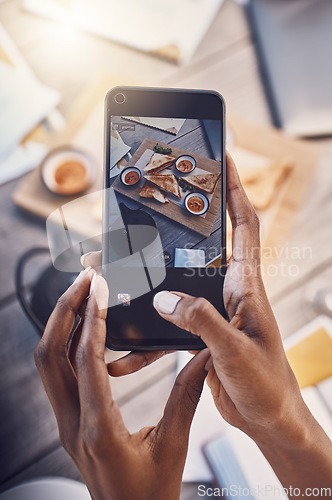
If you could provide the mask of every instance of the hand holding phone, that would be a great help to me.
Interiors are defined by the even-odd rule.
[[[62,296],[49,320],[42,339],[35,352],[36,363],[57,418],[62,444],[74,459],[94,498],[115,497],[144,499],[157,496],[161,499],[178,498],[186,453],[190,425],[207,370],[208,379],[217,407],[224,418],[244,431],[256,441],[286,488],[292,485],[303,491],[307,488],[329,487],[331,483],[331,442],[310,413],[303,401],[297,384],[287,362],[276,323],[266,296],[260,273],[259,258],[259,226],[257,217],[245,195],[233,163],[228,159],[228,205],[233,228],[233,255],[228,268],[224,290],[225,302],[230,322],[226,321],[206,300],[177,294],[173,308],[161,308],[157,299],[156,304],[165,321],[174,323],[202,337],[210,349],[199,353],[181,372],[165,408],[164,416],[156,427],[143,428],[137,433],[130,435],[124,425],[117,404],[113,401],[107,372],[119,374],[141,356],[143,352],[135,352],[106,368],[104,357],[108,288],[104,278],[95,275],[92,269],[88,268]],[[161,353],[148,352],[145,357],[145,364]],[[73,334],[72,331],[78,312],[82,320]],[[85,266],[93,258],[101,254],[89,254],[84,261]]]
[[[103,214],[103,275],[109,284],[110,294],[107,322],[107,346],[116,350],[149,350],[202,349],[206,344],[189,332],[169,324],[159,316],[153,307],[153,297],[160,289],[176,290],[205,298],[224,314],[222,295],[225,265],[225,242],[226,198],[225,194],[224,103],[220,95],[211,91],[194,91],[174,89],[119,87],[107,93],[105,108],[105,188]],[[119,163],[119,150],[131,156],[127,164]],[[209,263],[217,260],[219,267],[208,267]]]

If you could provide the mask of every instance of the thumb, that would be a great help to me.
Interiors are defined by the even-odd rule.
[[[219,359],[224,357],[227,359],[238,343],[237,331],[223,318],[210,302],[201,297],[197,298],[180,292],[173,292],[163,291],[156,294],[154,298],[153,304],[158,313],[166,320],[191,333],[200,337],[210,349],[213,359],[217,354]]]
[[[187,442],[192,421],[198,403],[200,398],[207,372],[205,366],[210,356],[209,349],[204,349],[192,358],[179,374],[176,379],[164,411],[164,415],[158,426],[160,431],[160,436],[165,436],[171,447],[173,442],[177,448],[181,442],[181,448],[184,439]]]

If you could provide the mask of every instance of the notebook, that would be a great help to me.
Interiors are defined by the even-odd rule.
[[[332,36],[332,1],[326,0],[250,0],[247,7],[262,74],[273,118],[276,125],[283,128],[289,134],[295,136],[318,136],[332,133],[332,71],[331,58]]]

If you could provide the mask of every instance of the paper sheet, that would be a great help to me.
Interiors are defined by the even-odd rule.
[[[304,400],[310,411],[332,441],[332,416],[328,408],[317,387],[307,387],[301,391]]]
[[[23,175],[40,164],[46,154],[48,149],[46,145],[33,141],[29,141],[18,147],[4,159],[1,160],[0,167],[0,185],[11,180],[19,177]]]
[[[1,161],[11,154],[25,136],[54,109],[60,100],[60,93],[41,84],[35,77],[10,38],[0,24],[0,130],[1,134],[0,145],[0,170],[1,168]]]
[[[179,132],[185,121],[185,119],[171,118],[142,117],[129,117],[125,116],[121,117],[127,120],[165,131],[175,135]]]
[[[94,0],[94,2],[87,0],[25,0],[23,5],[26,9],[60,21],[71,23],[80,28],[101,36],[112,39],[121,43],[179,62],[187,61],[191,57],[214,18],[224,0],[169,0],[165,1],[145,0],[138,1],[134,0]]]
[[[326,406],[329,410],[331,415],[331,425],[332,423],[332,377],[330,377],[325,380],[319,384],[317,385],[317,389],[324,402]]]
[[[295,374],[301,389],[310,386],[316,385],[332,375],[332,323],[331,319],[323,315],[321,315],[290,336],[285,339],[284,344],[287,357],[291,367]]]
[[[71,141],[71,145],[88,152],[93,157],[97,164],[99,171],[102,171],[103,165],[104,137],[104,102],[100,101],[94,108],[77,132]],[[112,156],[110,160],[111,164],[111,169],[130,151],[131,147],[125,144],[116,130],[112,130],[111,137],[111,150]],[[117,173],[121,172],[117,169]]]

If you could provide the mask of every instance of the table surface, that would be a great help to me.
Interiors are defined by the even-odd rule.
[[[231,0],[226,0],[189,64],[183,68],[103,39],[79,32],[65,38],[58,24],[22,11],[20,0],[11,0],[0,4],[0,20],[19,48],[38,78],[43,82],[60,90],[63,97],[59,110],[65,115],[77,95],[92,76],[107,71],[112,73],[119,83],[130,80],[136,75],[136,83],[150,86],[154,85],[199,88],[212,88],[224,95],[229,113],[236,114],[249,121],[267,125],[271,122],[269,110],[259,72],[254,46],[242,8]],[[45,224],[22,212],[13,203],[11,197],[18,181],[12,181],[0,187],[0,253],[1,257],[0,278],[0,330],[1,352],[0,403],[1,491],[24,480],[42,476],[64,476],[79,479],[79,473],[60,445],[55,420],[34,365],[33,352],[38,341],[38,335],[21,310],[15,294],[14,271],[18,257],[26,250],[35,246],[47,246]],[[299,211],[287,243],[287,249],[309,247],[310,251],[297,256],[287,251],[282,257],[284,274],[279,273],[268,292],[283,336],[288,335],[318,314],[306,301],[307,291],[327,281],[326,269],[332,265],[330,245],[332,213],[331,178],[332,138],[308,141],[316,145],[321,155],[311,186]],[[157,422],[174,380],[176,365],[176,355],[170,354],[153,365],[132,376],[112,381],[113,392],[122,409],[125,421],[131,431]],[[198,498],[196,484],[184,484],[181,499]],[[39,272],[39,266],[32,266],[27,279],[27,288]],[[289,272],[293,264],[297,266],[297,274]]]

